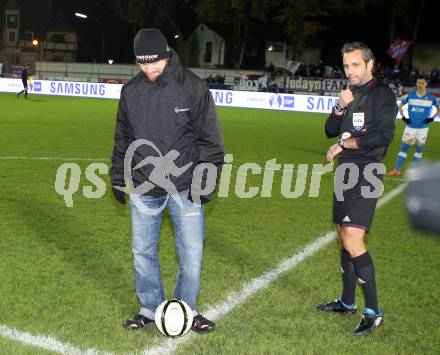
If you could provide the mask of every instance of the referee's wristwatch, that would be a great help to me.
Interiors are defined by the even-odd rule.
[[[335,111],[342,113],[344,113],[346,110],[346,108],[341,106],[339,103],[338,101],[334,107]]]
[[[339,139],[338,144],[343,150],[347,149],[344,147],[345,140],[351,137],[351,134],[349,132],[346,132],[342,133],[342,134],[340,138]]]

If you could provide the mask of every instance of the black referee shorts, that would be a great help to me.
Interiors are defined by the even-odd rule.
[[[342,181],[343,185],[348,183],[350,171],[346,169],[344,174],[335,174],[335,179],[333,199],[333,222],[342,226],[350,226],[359,228],[368,231],[371,226],[379,194],[377,183],[381,185],[382,181],[383,175],[373,170],[372,174],[376,179],[373,187],[371,175],[366,178],[364,172],[365,168],[368,164],[355,164],[358,168],[359,174],[357,182],[353,188],[338,192],[336,195],[338,179]],[[363,187],[365,196],[366,187],[370,191],[375,191],[374,197],[363,196],[362,191]],[[337,195],[340,199],[338,202]],[[341,197],[344,197],[342,202]],[[341,162],[338,166],[342,164]]]

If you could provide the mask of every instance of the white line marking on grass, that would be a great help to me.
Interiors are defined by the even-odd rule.
[[[312,256],[331,242],[337,237],[335,231],[329,231],[324,235],[304,247],[301,251],[279,263],[276,267],[245,283],[239,292],[232,292],[228,295],[223,303],[209,308],[204,314],[209,319],[215,321],[230,313],[236,307],[243,303],[249,298],[257,292],[268,287],[273,282],[277,280],[281,275],[294,268],[306,259]],[[142,354],[145,355],[154,355],[171,354],[181,344],[195,336],[195,333],[190,333],[183,337],[174,339],[170,338],[155,347],[145,349]],[[377,207],[379,209],[404,190],[406,185],[402,184],[379,199]]]
[[[381,208],[382,206],[386,204],[392,199],[398,195],[406,188],[406,184],[401,184],[401,185],[390,191],[390,192],[379,199],[377,204],[377,208]]]
[[[47,336],[38,336],[12,328],[0,325],[0,336],[6,338],[19,342],[27,344],[32,346],[41,348],[47,350],[54,351],[62,354],[89,355],[95,355],[102,354],[109,355],[109,353],[100,352],[94,349],[81,350],[81,349],[71,345],[63,343],[59,341],[54,338]]]

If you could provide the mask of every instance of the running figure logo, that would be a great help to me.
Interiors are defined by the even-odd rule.
[[[144,214],[153,215],[161,212],[166,206],[170,195],[182,209],[183,205],[182,201],[175,186],[170,179],[170,176],[178,177],[188,170],[193,163],[191,162],[181,167],[176,166],[175,161],[181,154],[175,150],[170,151],[164,156],[154,143],[145,139],[138,139],[131,143],[126,152],[124,160],[124,178],[130,190],[130,199]],[[151,146],[158,154],[158,156],[148,156],[135,166],[133,170],[139,169],[147,165],[151,164],[153,169],[149,177],[150,181],[146,181],[134,188],[131,171],[131,163],[136,149],[143,145]],[[163,189],[167,192],[166,201],[157,209],[151,209],[145,206],[138,196],[145,194],[157,186]],[[118,190],[123,190],[123,188],[115,186]]]

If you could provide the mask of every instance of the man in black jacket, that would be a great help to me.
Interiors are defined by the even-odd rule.
[[[19,98],[20,94],[24,93],[25,95],[25,99],[27,99],[28,93],[28,85],[29,73],[28,75],[29,64],[26,63],[23,68],[23,69],[21,73],[21,78],[23,86],[23,90],[18,93],[17,94],[17,98]]]
[[[194,318],[192,330],[203,333],[214,330],[215,324],[198,313],[196,303],[199,293],[205,233],[203,204],[209,201],[224,157],[223,139],[213,99],[205,83],[191,72],[182,68],[177,55],[168,45],[164,34],[156,29],[143,29],[138,32],[134,40],[134,50],[141,72],[122,87],[116,123],[115,142],[112,157],[111,177],[114,195],[117,201],[125,204],[125,188],[129,188],[132,226],[132,249],[134,260],[136,291],[140,304],[140,312],[123,324],[124,328],[137,330],[153,322],[156,308],[165,298],[160,272],[157,251],[160,235],[160,227],[163,209],[167,207],[173,222],[177,249],[180,262],[174,297],[184,301],[193,309]]]
[[[332,302],[318,305],[317,310],[350,314],[356,313],[355,297],[356,279],[358,279],[363,289],[365,298],[365,306],[362,319],[354,331],[354,335],[367,335],[374,331],[383,321],[383,315],[378,305],[373,261],[365,246],[364,240],[365,234],[370,228],[378,197],[382,187],[381,180],[386,169],[381,162],[394,135],[394,122],[397,112],[396,100],[391,90],[376,80],[372,74],[374,59],[372,51],[363,42],[346,43],[341,50],[344,67],[350,86],[339,94],[338,102],[327,119],[325,126],[326,135],[330,138],[340,136],[339,142],[331,146],[327,153],[327,161],[332,161],[334,157],[339,156],[338,166],[336,170],[333,209],[333,218],[341,245],[341,265],[343,288],[341,297]]]

